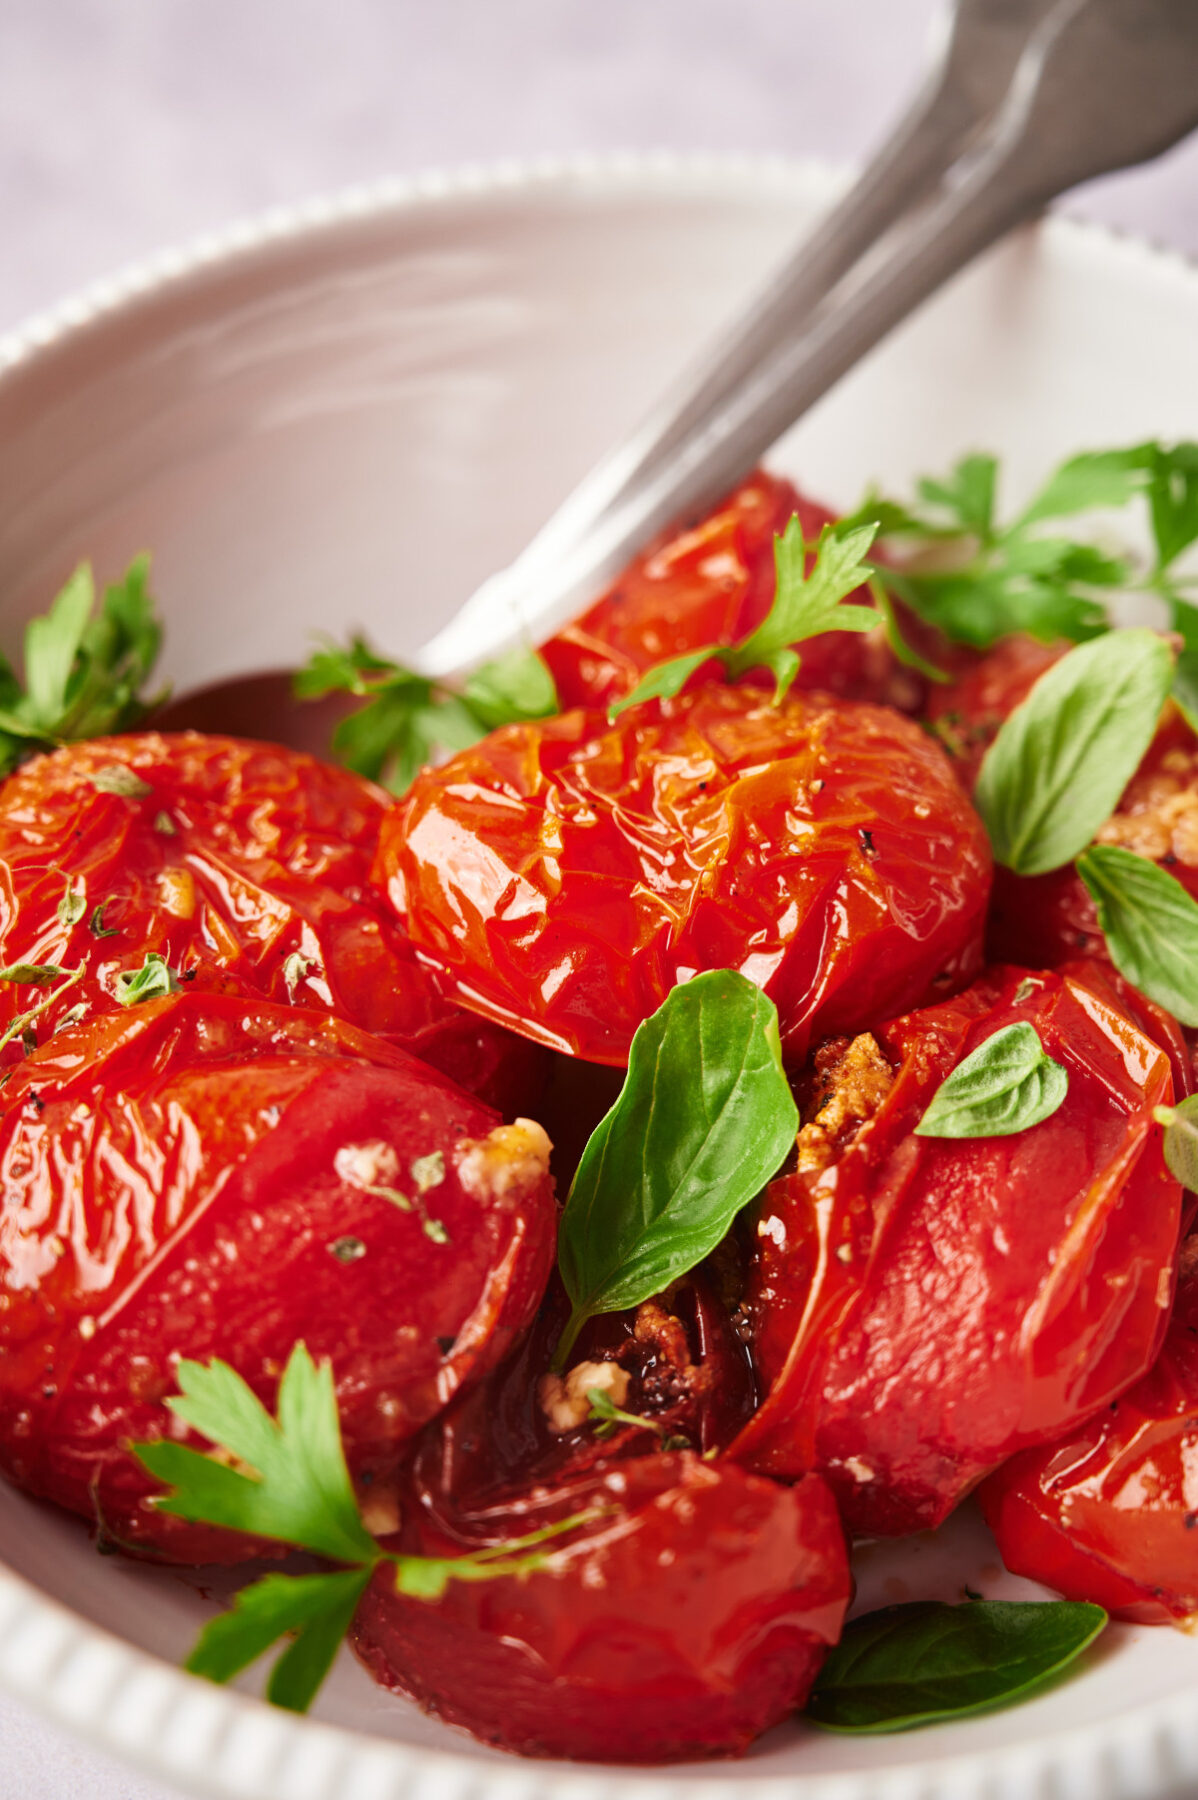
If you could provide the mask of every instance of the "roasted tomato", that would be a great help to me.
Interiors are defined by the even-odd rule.
[[[545,722],[505,727],[436,770],[426,770],[384,823],[376,869],[415,944],[444,974],[461,1003],[541,1041],[597,1062],[623,1063],[634,1031],[679,981],[710,968],[736,968],[761,985],[778,1005],[787,1056],[801,1058],[812,1035],[858,1030],[874,1019],[960,986],[976,972],[991,868],[985,834],[940,751],[919,728],[889,709],[793,692],[778,706],[758,687],[707,685],[671,701],[634,706],[609,727],[604,715],[580,710]]]
[[[959,653],[957,660],[965,664],[954,683],[930,686],[927,698],[927,723],[947,750],[964,786],[972,792],[983,757],[1009,713],[1026,698],[1034,683],[1071,647],[1065,643],[1045,644],[1026,636],[1012,635],[981,656],[970,652]]]
[[[542,647],[564,708],[602,707],[630,692],[648,669],[664,659],[707,645],[732,645],[756,628],[768,611],[775,594],[774,539],[797,513],[806,543],[814,543],[834,515],[799,494],[788,481],[758,470],[699,522],[667,536],[638,556],[601,600]],[[799,687],[824,689],[845,698],[877,700],[914,712],[923,699],[923,682],[895,659],[881,630],[868,634],[829,632],[803,643]],[[869,605],[867,594],[851,597]]]
[[[523,1754],[643,1763],[738,1752],[804,1702],[824,1654],[839,1634],[851,1589],[844,1539],[831,1494],[817,1475],[789,1488],[686,1452],[656,1454],[604,1466],[508,1496],[475,1513],[442,1514],[430,1504],[405,1505],[403,1534],[392,1547],[439,1557],[493,1545],[579,1513],[594,1515],[546,1550],[547,1568],[474,1585],[456,1580],[436,1602],[399,1596],[385,1571],[373,1582],[357,1614],[352,1641],[376,1679],[486,1741]]]
[[[760,1471],[783,1475],[816,1466],[834,1486],[847,1524],[859,1534],[897,1534],[937,1524],[986,1473],[1018,1449],[1056,1439],[1123,1393],[1152,1364],[1166,1328],[1179,1229],[1180,1189],[1165,1167],[1151,1109],[1173,1093],[1168,1057],[1103,995],[1101,970],[1093,987],[1074,977],[1000,969],[955,999],[823,1051],[810,1075],[813,1115],[799,1133],[797,1169],[771,1185],[758,1214],[747,1307],[767,1400],[728,1453]],[[959,1061],[997,1030],[1022,1020],[1033,1023],[1048,1053],[1069,1071],[1068,1097],[1049,1119],[1016,1135],[952,1140],[912,1135],[938,1086]]]
[[[978,1497],[1008,1568],[1060,1590],[1066,1597],[1098,1603],[1117,1617],[1143,1623],[1192,1622],[1198,1614],[1198,1272],[1192,1239],[1183,1252],[1184,1272],[1162,1354],[1150,1372],[1104,1412],[1067,1438],[1014,1457],[982,1485]]]
[[[155,952],[197,984],[325,1010],[400,1044],[507,1113],[532,1108],[544,1073],[537,1053],[523,1042],[465,1013],[442,998],[369,881],[370,861],[388,797],[362,778],[276,746],[187,733],[172,737],[150,733],[77,744],[31,762],[5,784],[0,820],[0,943],[4,962],[85,967],[86,977],[40,1014],[34,1030],[44,1043],[68,1011],[109,1009],[119,974],[141,967],[146,952]],[[0,983],[0,1028],[30,1004],[31,990]]]
[[[458,1390],[504,1356],[534,1315],[552,1264],[556,1219],[544,1132],[526,1123],[501,1127],[496,1114],[402,1051],[319,1013],[203,993],[184,993],[66,1027],[48,1047],[8,1073],[0,1133],[0,1463],[16,1484],[100,1521],[119,1543],[188,1561],[245,1559],[247,1540],[171,1518],[146,1501],[154,1486],[127,1451],[129,1440],[186,1434],[162,1403],[174,1390],[177,1358],[225,1357],[272,1407],[277,1379],[296,1341],[332,1361],[348,1462],[363,1495],[392,1477],[403,1446]]]

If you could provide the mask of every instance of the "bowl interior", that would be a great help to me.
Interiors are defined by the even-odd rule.
[[[416,647],[484,575],[510,558],[601,450],[625,430],[787,248],[830,193],[826,179],[796,169],[645,165],[437,190],[250,246],[95,316],[0,373],[0,644],[14,651],[22,624],[84,555],[107,577],[148,547],[167,624],[166,670],[180,688],[303,658],[315,634],[360,628],[397,655]],[[1194,433],[1198,376],[1198,276],[1180,263],[1072,226],[1025,232],[954,285],[860,367],[780,446],[774,461],[832,504],[853,504],[871,478],[898,486],[974,447],[999,449],[1011,498],[1067,450]],[[1089,1673],[1010,1714],[898,1739],[839,1739],[783,1728],[739,1769],[686,1769],[654,1781],[661,1792],[711,1782],[734,1791],[778,1775],[797,1776],[935,1765],[965,1749],[998,1758],[1017,1738],[1092,1728],[1194,1686],[1198,1645],[1175,1634],[1121,1629],[1106,1639]],[[192,1578],[97,1557],[83,1527],[0,1486],[0,1558],[49,1596],[145,1650],[177,1663],[210,1607]],[[986,1532],[967,1508],[943,1533],[862,1556],[863,1598],[872,1603],[929,1593],[957,1599],[966,1581],[992,1595],[1033,1591],[1003,1575]],[[346,1658],[319,1702],[318,1717],[511,1772],[512,1765],[380,1694]],[[213,1771],[178,1766],[171,1777],[212,1788]],[[525,1794],[551,1777],[540,1764],[520,1774]]]

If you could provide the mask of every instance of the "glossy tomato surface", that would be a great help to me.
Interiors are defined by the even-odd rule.
[[[192,733],[150,733],[76,744],[30,762],[4,784],[0,823],[0,944],[5,965],[27,962],[86,972],[31,1024],[36,1040],[46,1042],[67,1011],[105,1012],[115,1005],[119,976],[140,969],[148,952],[156,952],[197,987],[239,992],[326,1011],[400,1044],[508,1113],[532,1106],[544,1072],[529,1045],[471,1017],[442,997],[369,881],[369,868],[388,796],[354,774],[272,745]],[[0,1029],[51,990],[3,982],[0,986]],[[20,1058],[21,1044],[13,1041],[7,1057]]]
[[[760,1471],[784,1475],[817,1466],[832,1483],[851,1531],[889,1536],[937,1524],[987,1472],[1016,1450],[1056,1438],[1109,1404],[1152,1365],[1168,1323],[1182,1196],[1165,1166],[1152,1109],[1173,1094],[1169,1058],[1094,986],[1074,977],[998,969],[954,1000],[888,1024],[854,1047],[857,1062],[827,1063],[816,1109],[800,1133],[797,1169],[772,1184],[759,1208],[748,1298],[756,1354],[769,1397],[729,1453]],[[914,1135],[932,1096],[953,1068],[994,1032],[1023,1020],[1033,1025],[1045,1049],[1069,1074],[1067,1098],[1051,1117],[1014,1135],[945,1139]]]
[[[0,1159],[5,1205],[0,1224],[0,1462],[18,1485],[100,1521],[116,1542],[189,1561],[240,1560],[254,1551],[249,1541],[168,1517],[146,1501],[154,1485],[128,1453],[128,1441],[185,1433],[162,1403],[175,1390],[177,1358],[225,1358],[273,1408],[278,1378],[296,1341],[332,1363],[349,1466],[367,1502],[390,1477],[415,1430],[508,1351],[537,1308],[552,1264],[556,1219],[545,1135],[534,1125],[501,1126],[496,1114],[399,1049],[319,1013],[210,994],[184,993],[64,1028],[47,1048],[12,1070],[3,1092]]]
[[[1198,1277],[1192,1272],[1181,1280],[1163,1352],[1150,1371],[1118,1400],[1076,1432],[1042,1448],[1015,1456],[982,1485],[978,1498],[1008,1567],[1077,1599],[1101,1604],[1116,1617],[1143,1623],[1190,1621],[1198,1614]]]
[[[990,873],[986,836],[936,744],[893,710],[792,691],[779,706],[759,687],[708,685],[669,701],[636,705],[610,726],[602,713],[577,711],[540,723],[505,727],[438,769],[425,771],[384,823],[376,871],[413,941],[465,1005],[554,1047],[596,1062],[623,1063],[634,1031],[676,984],[705,969],[736,968],[765,989],[778,1006],[787,1056],[800,1058],[813,1035],[859,1029],[876,1018],[961,986],[977,970]]]
[[[435,1602],[400,1596],[385,1568],[377,1575],[357,1615],[354,1646],[378,1680],[487,1742],[524,1754],[641,1763],[742,1752],[760,1734],[803,1703],[826,1649],[838,1637],[852,1588],[843,1536],[830,1491],[816,1475],[789,1488],[683,1451],[637,1457],[519,1493],[473,1517],[408,1506],[399,1548],[431,1555],[459,1555],[582,1513],[592,1515],[555,1546],[540,1571],[476,1584],[453,1580]]]
[[[797,514],[806,544],[814,546],[834,515],[802,495],[785,479],[759,469],[700,520],[675,530],[637,557],[614,585],[586,613],[542,646],[542,654],[554,677],[562,707],[603,707],[630,692],[647,670],[660,661],[706,645],[731,645],[749,634],[763,620],[775,596],[774,540]],[[923,698],[923,682],[895,659],[881,630],[865,635],[848,632],[825,633],[802,644],[798,686],[831,691],[844,698],[876,700],[914,712]],[[870,605],[868,593],[857,591],[850,600]]]

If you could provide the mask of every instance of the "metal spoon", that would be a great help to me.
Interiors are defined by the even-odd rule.
[[[947,14],[936,61],[911,110],[854,186],[761,296],[632,438],[600,461],[512,566],[487,580],[414,660],[421,673],[442,679],[519,644],[538,643],[598,594],[643,543],[685,511],[702,510],[743,476],[790,426],[893,328],[981,251],[1080,181],[1152,158],[1198,127],[1198,0],[957,0]]]

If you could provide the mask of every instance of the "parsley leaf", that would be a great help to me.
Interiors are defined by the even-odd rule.
[[[560,1370],[582,1326],[591,1315],[635,1306],[696,1265],[724,1236],[735,1214],[765,1186],[793,1145],[799,1117],[782,1066],[777,1016],[773,1003],[747,978],[733,971],[715,969],[675,988],[633,1037],[625,1082],[616,1103],[592,1133],[580,1161],[559,1226],[559,1267],[573,1310],[553,1358]]]
[[[0,774],[7,774],[29,756],[62,743],[109,734],[135,725],[165,694],[146,700],[141,693],[151,673],[161,645],[161,625],[147,587],[149,560],[141,556],[131,563],[122,581],[106,588],[97,612],[92,568],[84,563],[75,570],[46,613],[27,624],[24,646],[24,687],[9,663],[0,656]]]
[[[386,1552],[362,1520],[344,1456],[331,1366],[316,1365],[303,1344],[294,1346],[278,1388],[277,1417],[272,1417],[243,1379],[219,1358],[206,1365],[183,1359],[178,1368],[179,1395],[166,1402],[178,1416],[240,1466],[165,1439],[132,1446],[143,1467],[171,1490],[153,1502],[163,1512],[294,1546],[348,1567],[336,1572],[299,1575],[271,1573],[239,1592],[231,1608],[205,1625],[185,1666],[215,1683],[229,1681],[285,1637],[293,1640],[278,1658],[268,1679],[267,1696],[276,1706],[306,1711],[329,1669],[366,1588],[379,1566],[390,1565],[398,1592],[431,1603],[443,1594],[450,1580],[523,1579],[546,1566],[549,1556],[539,1547],[601,1516],[594,1510],[575,1514],[516,1539],[457,1558],[431,1558]]]
[[[774,601],[764,621],[735,646],[710,645],[664,662],[649,670],[631,692],[609,706],[608,717],[613,720],[628,707],[649,699],[678,695],[694,672],[707,660],[719,660],[733,681],[757,667],[768,668],[775,676],[775,701],[783,699],[802,663],[794,645],[830,630],[868,631],[881,624],[894,631],[893,614],[870,607],[843,604],[846,596],[870,581],[872,570],[866,558],[876,532],[876,524],[840,524],[823,528],[811,570],[806,569],[807,548],[797,514],[774,540],[776,584]]]
[[[915,1130],[917,1136],[963,1139],[1017,1134],[1045,1120],[1058,1110],[1068,1093],[1067,1070],[1047,1055],[1034,1025],[1025,1020],[996,1031],[958,1064],[940,1085]]]
[[[552,678],[541,657],[534,651],[513,651],[473,672],[460,695],[376,654],[362,638],[354,637],[347,649],[330,643],[319,648],[295,677],[295,693],[299,699],[315,699],[340,690],[359,697],[365,703],[338,724],[332,738],[333,753],[345,765],[402,796],[424,764],[440,751],[455,752],[470,746],[499,725],[550,716],[561,710]]]

